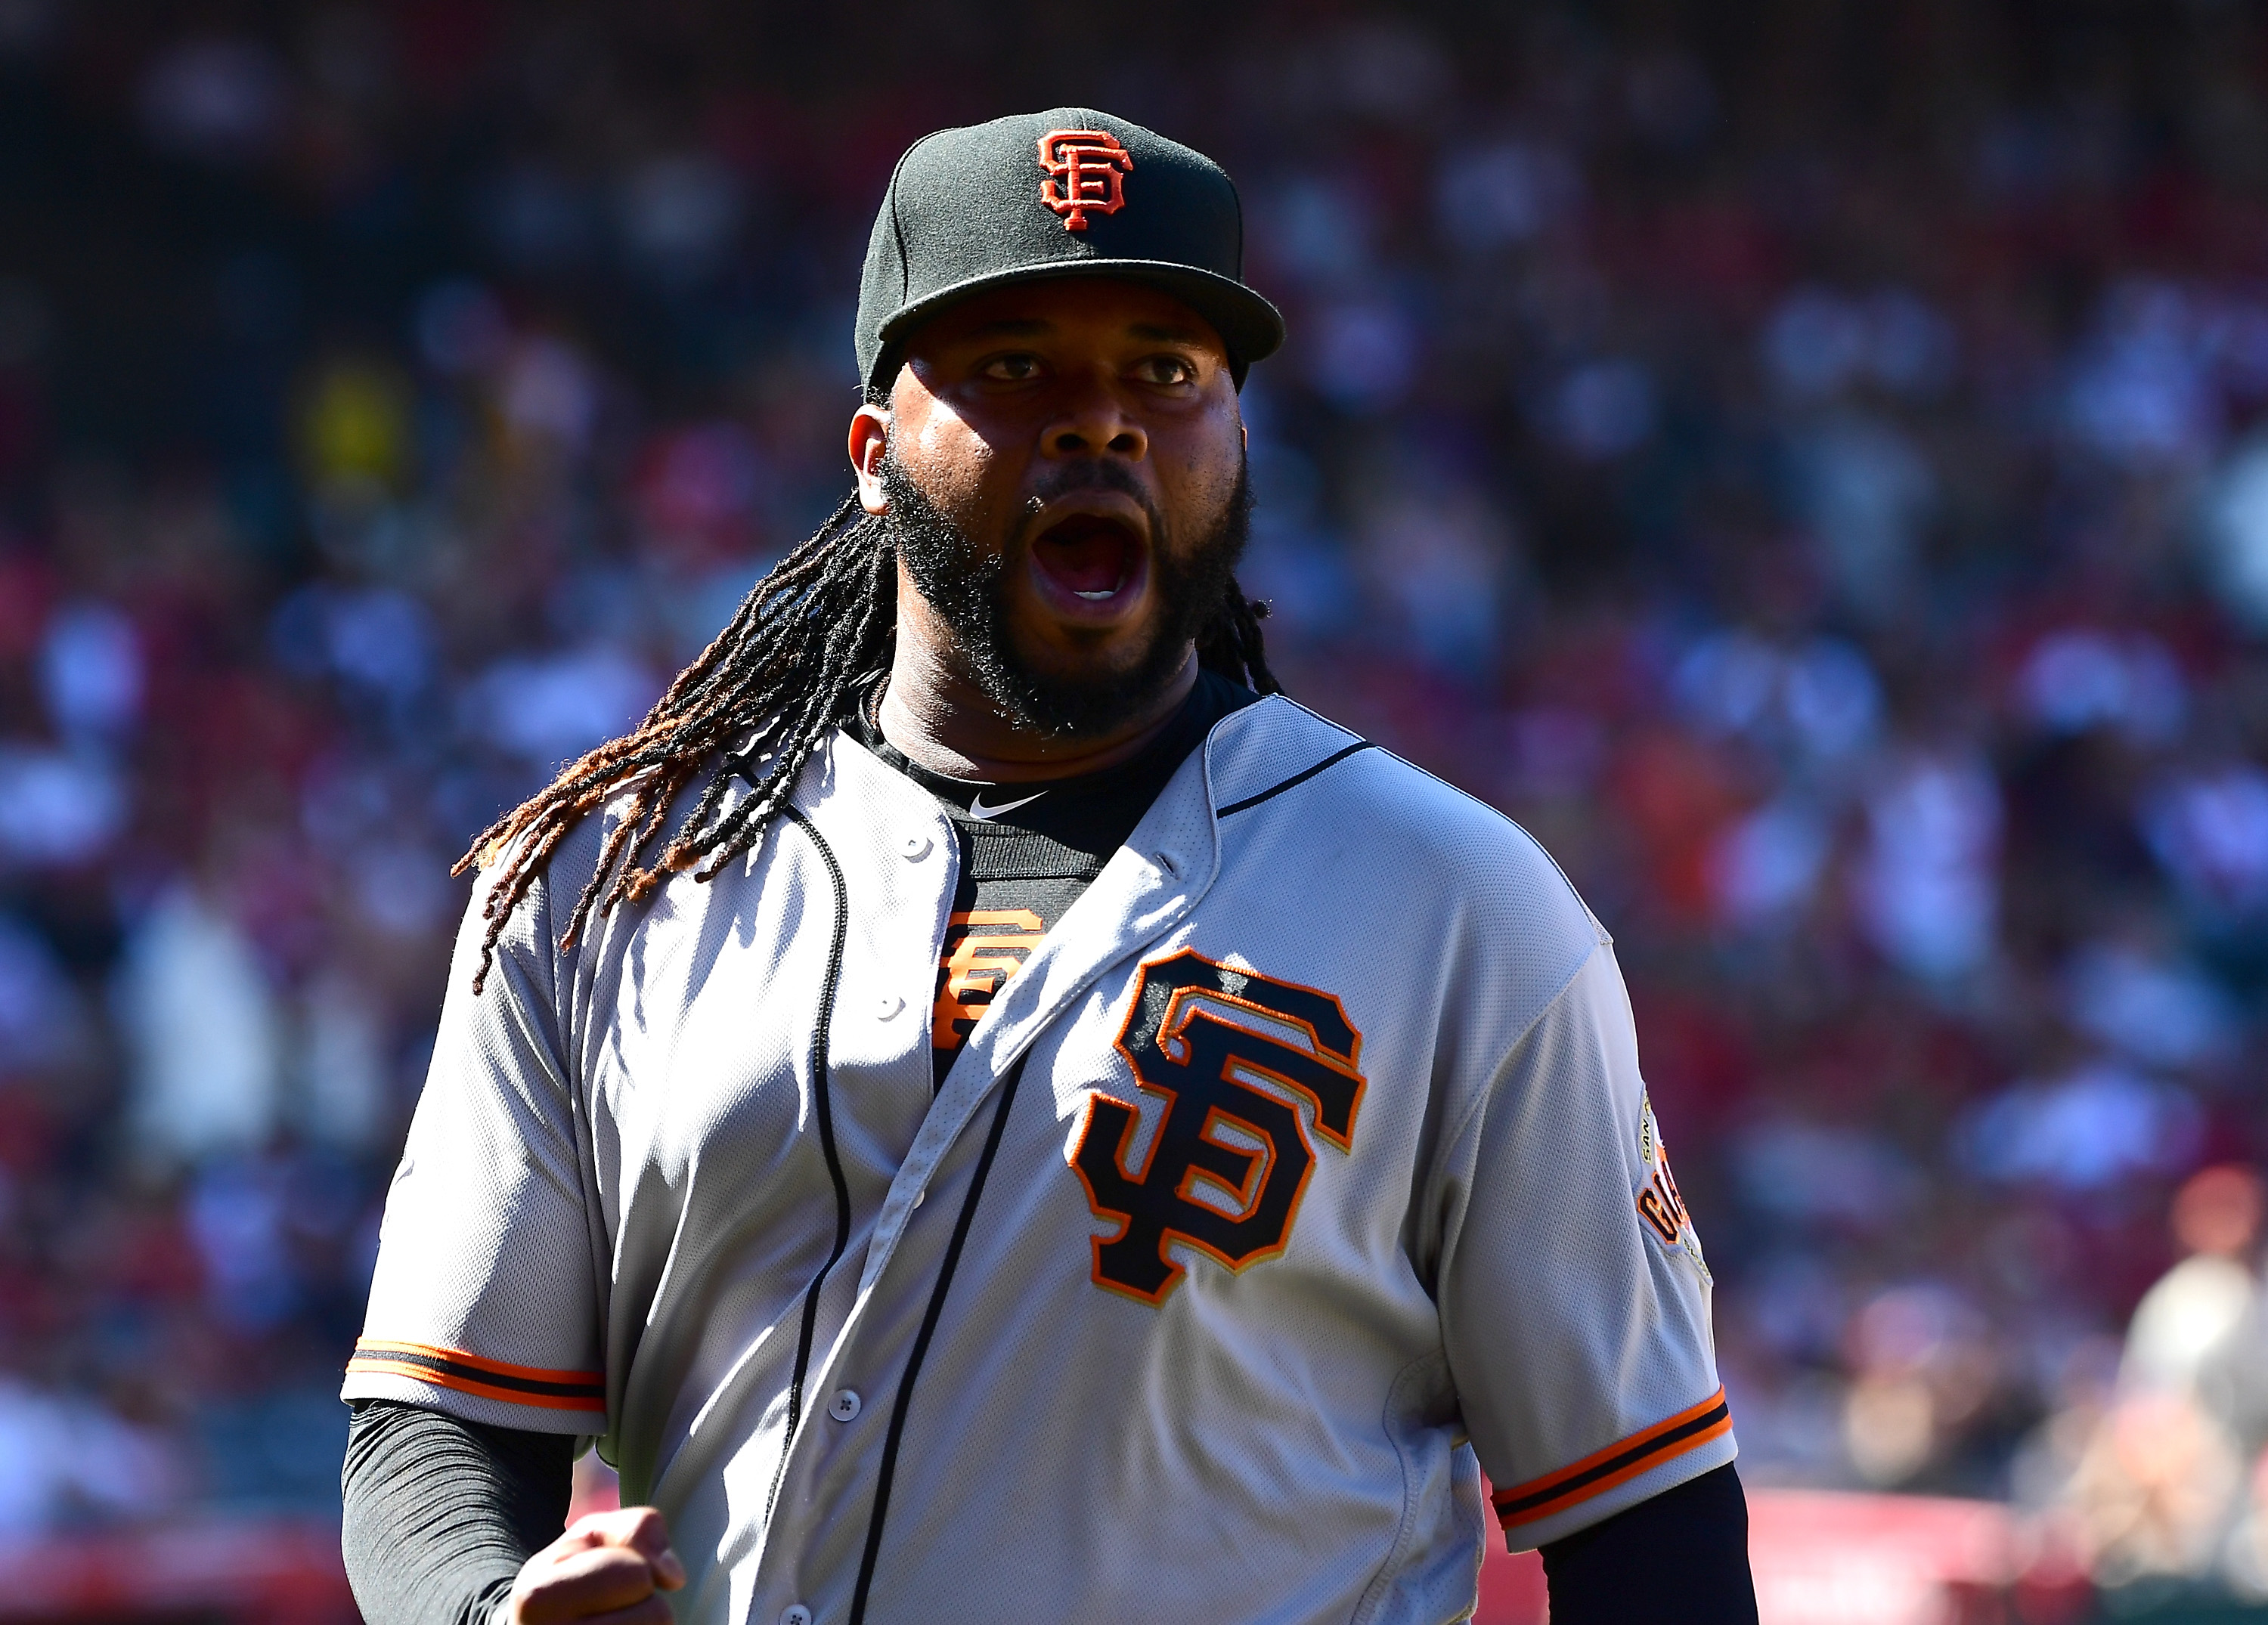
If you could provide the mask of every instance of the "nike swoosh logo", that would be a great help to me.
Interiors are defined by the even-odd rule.
[[[972,799],[968,810],[971,816],[980,820],[989,821],[1039,798],[1048,792],[1041,791],[1014,801],[987,806],[983,799],[983,792],[980,791]]]

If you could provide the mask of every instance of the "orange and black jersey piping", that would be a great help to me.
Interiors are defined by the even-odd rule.
[[[551,1409],[606,1412],[604,1373],[530,1368],[491,1360],[463,1351],[416,1343],[364,1338],[358,1340],[348,1372],[407,1378],[438,1387],[509,1402]]]
[[[1576,1506],[1724,1436],[1732,1428],[1729,1409],[1721,1386],[1708,1398],[1655,1424],[1556,1471],[1525,1482],[1495,1489],[1491,1501],[1507,1533]]]

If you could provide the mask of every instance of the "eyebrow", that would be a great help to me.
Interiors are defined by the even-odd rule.
[[[1134,337],[1150,342],[1195,343],[1203,342],[1203,335],[1198,329],[1185,326],[1169,326],[1152,323],[1136,323],[1127,330]]]

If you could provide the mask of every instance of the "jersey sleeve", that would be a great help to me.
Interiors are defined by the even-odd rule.
[[[564,1059],[547,886],[540,879],[506,926],[482,992],[471,989],[484,926],[477,889],[458,940],[431,1068],[387,1198],[364,1327],[347,1369],[342,1398],[402,1400],[475,1422],[533,1430],[594,1435],[606,1431],[607,1387],[600,1350],[600,1297],[571,1069]]]
[[[1512,1550],[1560,1539],[1733,1460],[1735,1442],[1715,1364],[1710,1320],[1711,1277],[1671,1174],[1639,1075],[1631,1012],[1611,951],[1603,939],[1504,1059],[1447,1149],[1439,1194],[1442,1227],[1437,1291],[1446,1349],[1466,1429],[1493,1487],[1493,1501]]]

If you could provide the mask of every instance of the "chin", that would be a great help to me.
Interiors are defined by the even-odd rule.
[[[1021,722],[1055,737],[1071,739],[1106,735],[1138,716],[1170,686],[1186,661],[1186,651],[1159,637],[1153,630],[1121,636],[1084,653],[1050,650],[1044,660],[1029,658],[1020,651],[998,675],[1004,684],[992,696]]]

